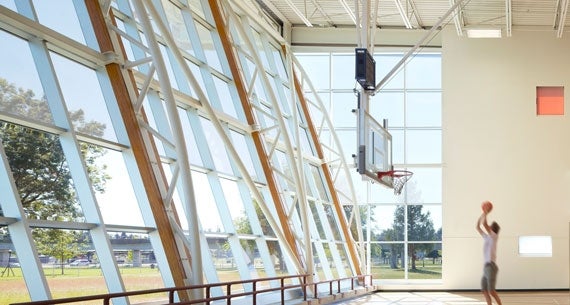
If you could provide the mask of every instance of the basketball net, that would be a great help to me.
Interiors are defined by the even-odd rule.
[[[382,172],[378,172],[378,178],[381,179],[385,176],[388,176],[392,177],[394,194],[396,195],[400,195],[406,182],[412,177],[413,173],[409,171],[403,170],[390,170],[392,171]]]

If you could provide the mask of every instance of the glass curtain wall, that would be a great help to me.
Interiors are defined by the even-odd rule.
[[[219,1],[235,26],[228,26],[241,75],[234,75],[223,45],[224,37],[219,31],[208,1],[106,1],[99,7],[109,29],[93,28],[88,2],[73,0],[59,1],[57,7],[46,1],[0,1],[0,37],[3,41],[0,56],[0,264],[13,281],[0,277],[0,290],[11,296],[6,303],[116,292],[174,286],[180,270],[171,269],[173,250],[165,241],[164,230],[171,230],[175,246],[202,257],[199,276],[209,283],[291,274],[316,273],[315,280],[354,276],[361,264],[352,249],[352,234],[361,224],[346,224],[352,212],[339,206],[355,204],[349,195],[335,201],[335,191],[326,180],[327,174],[308,124],[310,120],[294,90],[289,58],[271,26],[261,25],[234,2]],[[127,96],[117,96],[118,77],[107,74],[111,65],[119,64]],[[114,51],[100,51],[98,31],[110,32]],[[182,272],[190,273],[187,251],[179,251]],[[149,168],[141,165],[140,149],[148,155]],[[116,300],[118,305],[142,299]],[[220,289],[211,291],[214,296],[226,293]],[[79,277],[82,286],[73,288]],[[238,287],[234,289],[251,290],[248,286]],[[238,88],[240,78],[245,85]]]
[[[370,101],[370,113],[379,123],[386,119],[393,141],[392,157],[395,169],[404,169],[414,172],[413,178],[406,184],[401,196],[395,196],[392,190],[377,183],[373,184],[362,180],[361,176],[354,169],[353,182],[357,191],[358,200],[363,209],[362,222],[366,237],[368,273],[378,280],[440,280],[442,267],[441,249],[442,231],[442,173],[441,78],[441,53],[425,51],[416,55],[388,81],[385,85]],[[295,54],[307,73],[320,97],[328,104],[329,114],[334,122],[336,133],[339,137],[347,160],[352,160],[357,150],[356,114],[352,110],[357,108],[355,90],[361,88],[354,78],[354,53],[343,51],[317,52],[300,51]],[[405,54],[401,52],[376,51],[376,81],[381,80]]]

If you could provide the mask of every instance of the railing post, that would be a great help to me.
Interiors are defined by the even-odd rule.
[[[314,285],[314,294],[313,298],[318,298],[318,296],[317,283],[312,284]]]
[[[333,283],[331,280],[329,283],[329,295],[332,295],[333,293]]]
[[[209,300],[205,303],[208,305],[210,304],[210,300],[209,302],[210,296],[210,288],[211,288],[210,286],[206,286],[206,298]]]
[[[253,286],[253,305],[256,305],[257,304],[257,300],[256,285],[257,281],[255,280],[252,282]]]
[[[337,282],[337,293],[340,293],[340,286],[341,288],[340,282],[340,278]]]
[[[351,283],[351,290],[354,290],[354,279],[352,278],[350,279]]]
[[[307,301],[306,284],[306,275],[304,275],[302,281],[302,288],[304,297],[304,301]]]
[[[227,284],[227,295],[226,293],[227,299],[227,305],[231,305],[231,284]]]
[[[285,292],[284,285],[284,278],[281,278],[280,283],[281,292],[280,290],[281,296],[281,304],[285,304],[284,301],[284,290]]]

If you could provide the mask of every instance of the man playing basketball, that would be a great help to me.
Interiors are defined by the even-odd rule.
[[[495,299],[498,305],[502,305],[501,299],[495,289],[498,270],[496,263],[496,254],[498,235],[500,228],[497,222],[493,221],[489,227],[487,220],[487,215],[490,211],[492,207],[490,208],[484,208],[482,215],[478,218],[476,229],[480,233],[484,240],[484,263],[483,276],[481,280],[481,286],[482,292],[486,299],[487,305],[491,305],[492,301],[491,296]]]

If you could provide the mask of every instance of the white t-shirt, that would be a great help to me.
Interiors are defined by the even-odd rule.
[[[496,262],[496,251],[497,247],[498,235],[492,231],[488,234],[484,234],[483,236],[484,240],[484,245],[483,249],[484,253],[484,263],[495,262]]]

